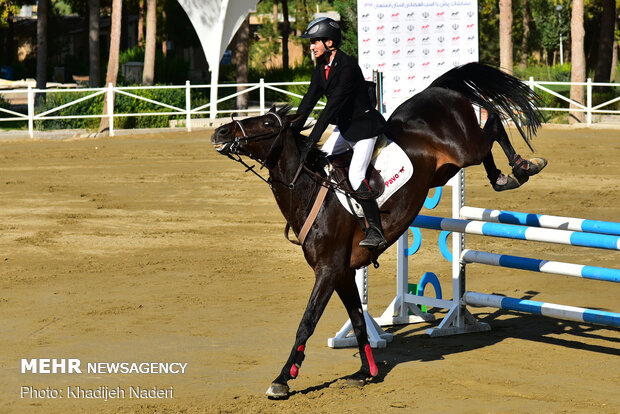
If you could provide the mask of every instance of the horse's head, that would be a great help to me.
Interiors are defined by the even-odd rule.
[[[217,151],[224,155],[244,155],[264,163],[275,154],[276,150],[282,147],[283,140],[289,126],[296,116],[288,115],[290,107],[286,106],[277,110],[274,105],[265,115],[233,121],[216,129],[211,137],[211,141]]]

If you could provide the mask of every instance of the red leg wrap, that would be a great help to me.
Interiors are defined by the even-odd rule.
[[[300,366],[304,356],[303,357],[303,353],[305,350],[305,346],[302,344],[298,346],[297,351],[302,353],[301,358],[302,359],[296,359],[300,362],[299,363],[295,363],[291,366],[290,370],[290,374],[293,379],[297,377],[298,375]]]
[[[378,373],[378,369],[375,363],[370,344],[366,344],[365,349],[366,356],[369,364],[371,376],[375,377]]]

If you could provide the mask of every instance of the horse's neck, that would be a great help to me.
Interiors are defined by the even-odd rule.
[[[295,182],[293,190],[287,187],[292,183],[299,166],[300,162],[298,157],[287,157],[286,147],[276,166],[270,170],[270,176],[272,180],[272,187],[275,198],[282,213],[287,221],[295,231],[298,231],[307,217],[312,203],[316,197],[319,185],[316,180],[311,177],[304,171],[300,172]]]

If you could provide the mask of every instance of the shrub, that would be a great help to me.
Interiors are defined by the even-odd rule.
[[[148,128],[167,127],[170,120],[186,118],[184,114],[178,115],[126,116],[115,117],[114,122],[115,128],[127,129],[136,128]],[[172,112],[168,108],[121,94],[116,94],[115,101],[115,114],[130,113]],[[128,92],[136,95],[180,108],[185,108],[185,89],[155,89],[133,90]],[[40,129],[96,129],[100,122],[100,117],[94,118],[72,119],[55,119],[35,122],[35,128]],[[95,97],[75,104],[49,115],[55,116],[92,115],[101,115],[103,111],[104,93]],[[76,100],[89,94],[88,92],[61,92],[48,94],[46,101],[37,107],[37,114],[48,110]],[[192,90],[192,107],[198,106],[206,100],[205,93],[200,91]]]

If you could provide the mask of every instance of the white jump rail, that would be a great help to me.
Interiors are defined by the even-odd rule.
[[[467,310],[467,306],[484,306],[588,323],[602,324],[616,327],[620,327],[620,313],[576,307],[466,291],[465,269],[467,264],[477,263],[550,274],[555,274],[616,283],[620,283],[620,269],[615,269],[537,259],[465,249],[465,234],[471,234],[520,240],[556,243],[574,246],[613,250],[620,250],[620,223],[565,217],[479,208],[464,206],[464,176],[462,171],[457,175],[458,181],[452,184],[452,196],[453,218],[419,215],[412,225],[423,228],[453,232],[453,297],[448,306],[439,306],[450,310],[437,328],[426,330],[430,336],[442,336],[490,329],[489,325],[480,322]],[[406,234],[398,248],[399,268],[402,259],[405,263],[397,276],[398,295],[379,320],[380,325],[407,323],[405,310],[414,310],[417,304],[427,302],[422,297],[405,294],[407,285],[406,258],[403,246],[407,246]]]

